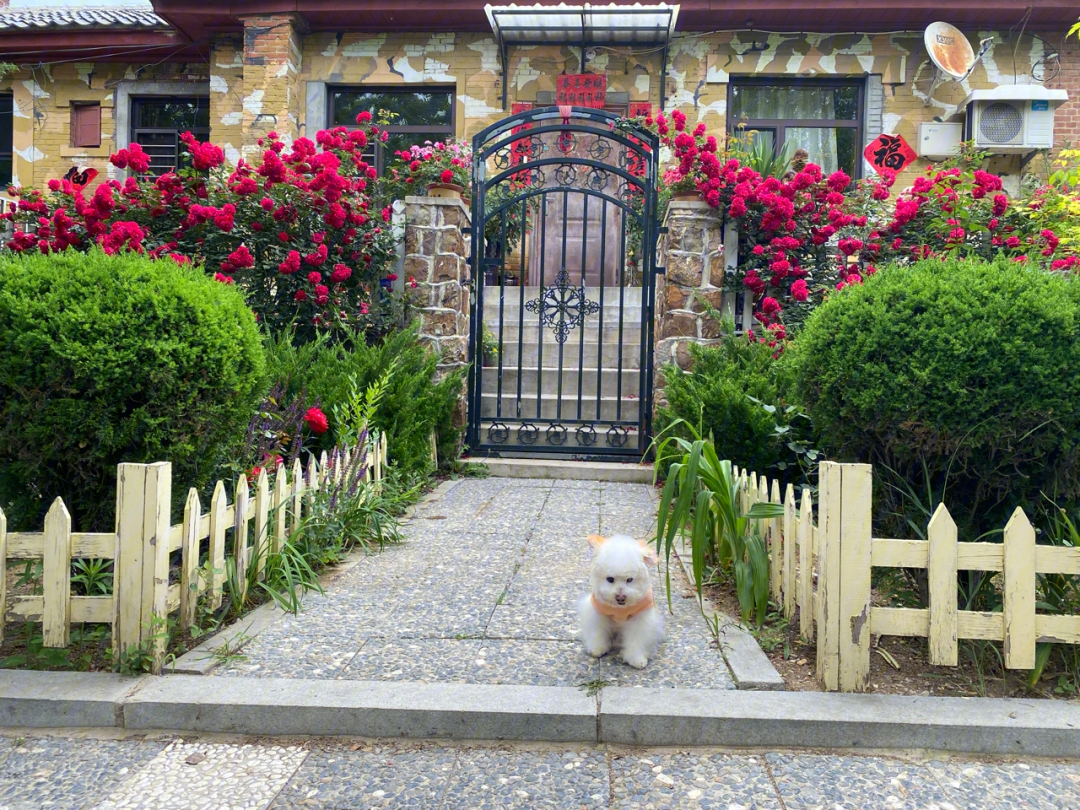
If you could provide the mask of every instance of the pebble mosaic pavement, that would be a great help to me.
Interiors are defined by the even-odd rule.
[[[590,551],[584,539],[589,533],[648,535],[655,523],[656,497],[647,484],[491,478],[462,480],[440,498],[422,505],[406,528],[406,542],[366,558],[327,585],[325,595],[309,594],[301,613],[277,621],[244,647],[245,658],[210,673],[217,676],[442,682],[571,686],[603,680],[607,685],[733,689],[730,673],[687,587],[673,587],[672,612],[665,614],[666,640],[645,671],[633,670],[614,655],[592,660],[577,639],[576,603],[587,592]],[[653,571],[654,591],[663,604],[662,572]]]
[[[801,753],[655,749],[600,746],[548,746],[325,739],[298,741],[153,735],[123,739],[100,739],[89,733],[69,737],[59,736],[0,736],[0,809],[7,810],[356,810],[371,808],[417,808],[421,810],[487,810],[521,808],[651,810],[688,808],[726,810],[863,810],[990,810],[1020,808],[1067,810],[1080,807],[1080,763],[1000,761]]]

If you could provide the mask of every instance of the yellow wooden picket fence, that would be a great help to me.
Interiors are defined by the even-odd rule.
[[[160,628],[163,620],[176,610],[178,628],[187,629],[195,621],[197,600],[204,596],[213,610],[221,605],[225,575],[226,532],[233,531],[232,552],[238,572],[246,572],[252,562],[261,569],[265,562],[264,550],[276,551],[310,508],[306,493],[339,482],[355,451],[347,450],[309,459],[306,478],[299,460],[270,474],[262,470],[250,490],[247,475],[239,476],[233,488],[233,503],[228,503],[225,481],[217,481],[206,514],[195,489],[188,491],[182,522],[172,526],[170,516],[172,478],[170,462],[118,465],[116,531],[103,533],[73,532],[68,509],[58,497],[47,512],[43,532],[7,532],[5,515],[0,509],[0,605],[5,606],[4,622],[40,622],[45,647],[63,648],[69,646],[71,623],[110,624],[115,654],[137,645],[150,645],[154,673],[160,672],[165,652],[165,637]],[[109,596],[74,596],[71,592],[71,566],[74,559],[113,559],[113,590]],[[41,595],[7,595],[7,565],[12,561],[42,561]],[[386,434],[368,443],[365,480],[378,487],[386,468]],[[170,584],[169,557],[176,550],[181,550],[179,581]],[[207,566],[201,572],[200,551],[204,541],[208,542]],[[248,579],[241,574],[237,578],[244,588]]]
[[[815,526],[811,493],[805,489],[798,501],[790,484],[781,499],[779,484],[753,474],[741,473],[744,508],[763,500],[784,505],[784,517],[763,521],[770,557],[770,592],[790,620],[798,607],[800,635],[817,643],[817,676],[827,690],[864,691],[869,683],[871,636],[927,637],[930,664],[956,667],[960,638],[1002,641],[1006,668],[1024,670],[1035,667],[1036,642],[1080,643],[1080,616],[1040,614],[1036,612],[1037,574],[1080,575],[1080,548],[1037,545],[1035,531],[1023,510],[1017,508],[1006,525],[1002,543],[958,542],[956,526],[944,504],[938,506],[927,527],[926,541],[872,538],[872,466],[823,462],[819,467],[818,516]],[[883,607],[871,605],[871,569],[875,567],[927,569],[930,607],[921,609]],[[957,572],[967,570],[1001,572],[1002,612],[959,611],[957,600]]]

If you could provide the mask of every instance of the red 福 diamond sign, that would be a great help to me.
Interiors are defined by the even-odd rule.
[[[881,134],[867,146],[863,153],[865,158],[875,169],[880,174],[885,168],[898,173],[917,159],[916,153],[901,135]]]

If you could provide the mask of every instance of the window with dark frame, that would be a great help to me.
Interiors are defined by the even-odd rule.
[[[189,131],[200,141],[208,140],[210,134],[209,97],[156,96],[152,97],[136,97],[131,99],[131,121],[130,142],[139,144],[150,157],[150,166],[148,174],[160,175],[180,167],[184,148],[179,136]]]
[[[396,152],[430,141],[444,141],[454,137],[454,88],[438,87],[354,87],[332,87],[328,89],[329,122],[331,127],[344,126],[351,129],[357,128],[356,116],[363,111],[369,111],[376,121],[387,118],[389,123],[378,125],[389,134],[386,143],[370,144],[365,156],[374,165],[380,176],[384,175]]]
[[[5,190],[13,182],[13,94],[0,94],[0,190]]]
[[[809,155],[809,162],[818,164],[827,175],[841,168],[855,180],[861,176],[862,163],[864,82],[856,80],[802,79],[783,81],[772,78],[736,78],[729,84],[728,125],[731,137],[745,140],[750,132],[778,151],[787,147],[789,155],[801,146]]]
[[[101,143],[101,106],[99,102],[71,102],[70,146],[74,147],[89,148],[99,147]]]

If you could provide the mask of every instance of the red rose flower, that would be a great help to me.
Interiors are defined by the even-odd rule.
[[[303,418],[309,427],[315,434],[320,435],[324,434],[329,428],[328,420],[324,413],[317,407],[312,407],[305,413]]]

